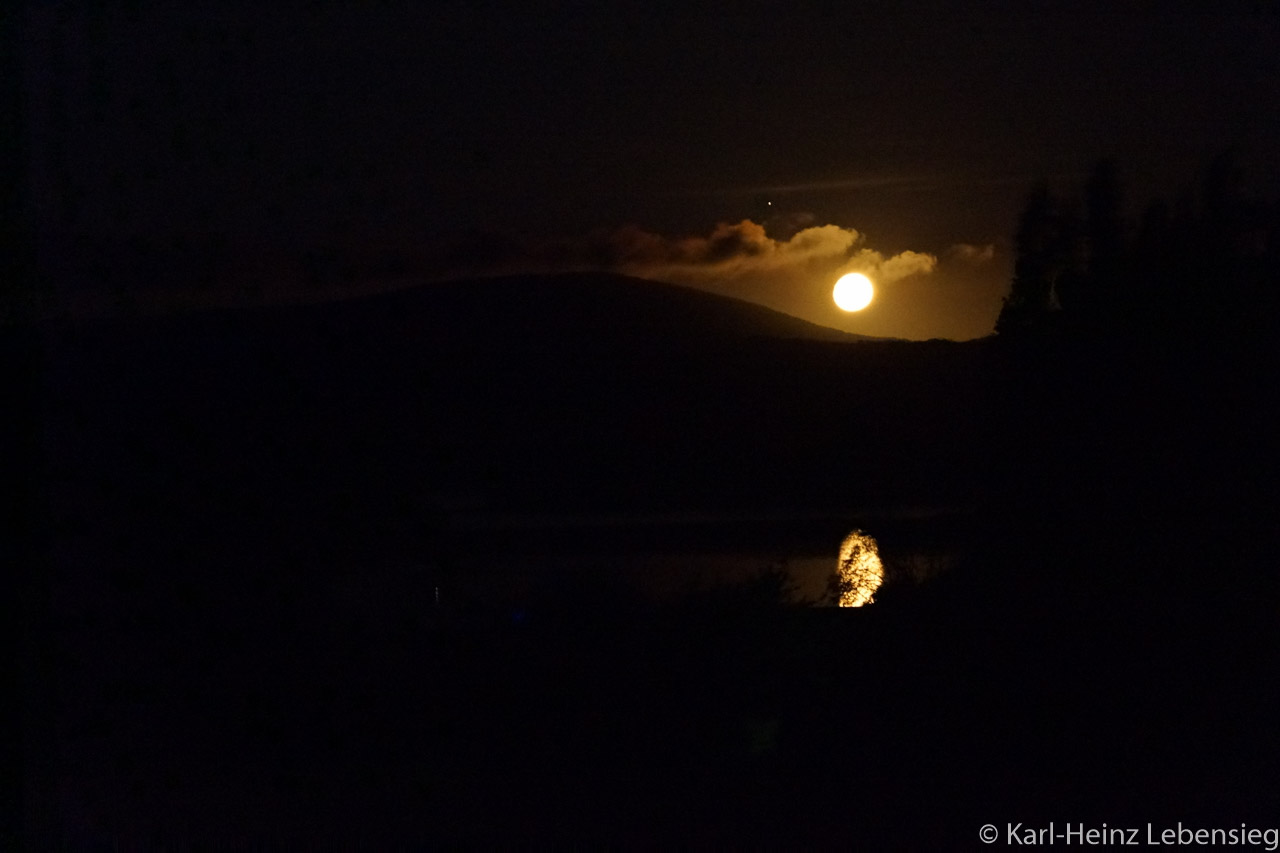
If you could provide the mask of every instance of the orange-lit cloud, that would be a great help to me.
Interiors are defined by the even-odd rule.
[[[668,238],[631,228],[615,232],[610,238],[612,244],[620,247],[617,267],[625,271],[654,277],[690,280],[725,279],[779,271],[799,265],[843,260],[861,237],[856,231],[829,225],[802,229],[787,240],[775,240],[767,235],[764,226],[747,219],[735,224],[718,224],[707,237]]]
[[[764,227],[748,219],[735,224],[720,223],[707,237],[668,238],[636,228],[620,229],[607,236],[614,269],[634,275],[696,286],[716,286],[716,290],[733,291],[737,285],[755,291],[762,287],[788,288],[800,280],[825,282],[845,272],[856,271],[868,274],[883,286],[912,275],[932,273],[938,260],[931,254],[909,251],[889,256],[863,245],[865,237],[854,229],[829,224],[802,228],[786,239],[771,238]]]
[[[868,272],[874,280],[882,284],[890,284],[913,275],[932,273],[937,268],[938,260],[934,255],[909,250],[887,257],[873,250],[863,248],[846,265],[849,271]]]
[[[933,272],[939,261],[933,254],[911,251],[888,255],[867,246],[865,236],[855,229],[830,224],[814,226],[809,215],[794,215],[785,222],[770,221],[769,229],[789,236],[771,237],[765,225],[746,219],[736,223],[719,223],[705,236],[666,236],[632,225],[592,233],[584,239],[537,245],[522,245],[494,235],[474,235],[450,253],[450,272],[467,274],[598,269],[728,292],[737,288],[785,290],[798,280],[828,282],[844,272],[865,272],[879,285],[891,284],[904,278]]]

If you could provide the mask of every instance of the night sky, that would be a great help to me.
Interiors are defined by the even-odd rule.
[[[1280,524],[1280,274],[1280,0],[1216,0],[1205,14],[1162,0],[753,3],[497,0],[30,0],[0,22],[0,92],[18,133],[0,134],[0,179],[20,204],[1,208],[0,362],[19,371],[4,408],[8,527],[0,548],[15,612],[22,719],[4,763],[21,773],[28,849],[422,849],[583,848],[952,849],[1028,831],[1137,827],[1170,845],[1169,832],[1280,832]],[[834,282],[852,272],[874,280],[875,299],[851,314],[833,304]],[[759,309],[760,305],[825,326],[893,342],[847,338]]]
[[[1237,145],[1252,186],[1270,196],[1277,184],[1275,104],[1280,103],[1280,19],[1271,3],[1225,3],[1213,15],[1154,12],[1160,3],[949,4],[546,4],[479,1],[462,3],[219,3],[197,10],[166,3],[32,3],[21,31],[31,197],[46,267],[55,270],[76,240],[157,243],[219,270],[203,286],[235,290],[237,276],[264,275],[285,289],[301,258],[411,256],[408,272],[434,277],[600,266],[746,298],[813,321],[865,334],[966,339],[990,334],[1011,276],[1011,238],[1023,197],[1038,179],[1073,192],[1099,157],[1118,162],[1133,219],[1155,195],[1175,199],[1216,152]],[[830,288],[838,271],[868,271],[881,287],[870,309],[846,316],[831,305]],[[136,285],[143,290],[182,290],[192,277],[175,271]],[[81,294],[101,285],[69,273],[57,286]]]

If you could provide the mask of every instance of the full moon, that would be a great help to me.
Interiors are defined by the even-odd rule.
[[[833,298],[838,307],[847,312],[855,312],[863,309],[872,301],[874,290],[871,280],[865,275],[860,273],[850,273],[843,276],[836,282],[833,292]]]

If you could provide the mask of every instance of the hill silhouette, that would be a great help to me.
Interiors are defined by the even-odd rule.
[[[626,341],[641,343],[715,341],[749,338],[768,338],[842,342],[875,339],[820,326],[753,303],[690,288],[616,274],[588,272],[544,275],[523,275],[433,283],[341,303],[341,312],[371,322],[386,322],[393,316],[414,324],[414,331],[437,340],[466,344],[466,339],[543,344],[556,341],[594,339],[596,343]]]
[[[58,456],[86,455],[79,479],[99,465],[122,466],[124,457],[104,447],[117,440],[141,448],[133,469],[114,471],[108,479],[131,484],[152,464],[174,470],[213,468],[218,481],[240,470],[253,482],[272,474],[271,493],[294,487],[294,472],[312,481],[305,496],[358,489],[358,504],[381,504],[388,494],[481,493],[492,503],[639,502],[723,501],[822,502],[837,491],[848,504],[851,481],[912,482],[908,469],[938,453],[921,429],[958,431],[943,413],[970,410],[976,377],[973,345],[867,342],[747,303],[688,289],[608,274],[517,277],[435,284],[343,302],[148,318],[70,329],[53,348],[52,413],[75,426],[59,433],[84,444]],[[213,491],[260,492],[244,481]]]
[[[893,340],[850,333],[818,325],[751,302],[678,285],[606,272],[512,275],[436,281],[403,280],[366,282],[358,288],[326,294],[323,298],[295,298],[264,303],[209,305],[204,308],[169,310],[158,297],[153,307],[129,314],[85,315],[76,325],[112,330],[107,334],[154,334],[251,328],[279,332],[317,322],[343,322],[350,330],[384,335],[400,330],[435,345],[471,347],[499,342],[541,346],[547,342],[596,338],[597,342],[628,341],[650,344],[666,341],[765,338],[844,342]]]

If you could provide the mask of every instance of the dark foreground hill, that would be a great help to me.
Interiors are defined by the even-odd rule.
[[[450,519],[476,510],[562,512],[731,510],[898,502],[971,488],[963,447],[972,429],[973,347],[860,342],[745,303],[617,276],[564,276],[455,283],[324,305],[152,318],[49,332],[39,366],[42,571],[34,576],[28,670],[30,815],[43,847],[195,843],[404,843],[510,837],[610,838],[607,799],[638,796],[621,773],[661,789],[684,761],[710,762],[700,778],[728,778],[744,754],[742,728],[770,710],[733,710],[734,687],[707,713],[679,723],[678,706],[722,691],[696,673],[719,664],[719,646],[700,649],[699,616],[672,635],[645,620],[618,622],[651,637],[624,654],[593,629],[511,636],[512,623],[433,609],[432,579],[414,569],[458,554]],[[651,666],[688,668],[649,696],[639,669]],[[643,839],[646,804],[625,809],[631,834]],[[639,689],[622,717],[591,710]],[[547,836],[575,804],[594,815]],[[568,772],[552,801],[529,795]],[[601,601],[589,590],[569,592],[591,613]],[[734,682],[755,694],[750,662]],[[735,809],[728,789],[715,808],[726,817]]]
[[[29,652],[37,805],[42,847],[566,845],[948,849],[970,843],[983,825],[1073,826],[1272,827],[1279,751],[1272,508],[1255,384],[1215,365],[1197,379],[1157,358],[1092,349],[822,341],[784,333],[789,321],[635,281],[576,278],[482,282],[309,308],[223,313],[62,332],[47,346],[43,419],[47,555],[45,635]],[[453,609],[424,568],[449,556],[454,518],[476,512],[759,512],[764,509],[973,502],[971,546],[948,575],[858,611],[782,607],[753,588],[660,608],[635,601],[605,576],[578,578],[552,607]],[[483,557],[501,563],[508,540],[498,540]]]

